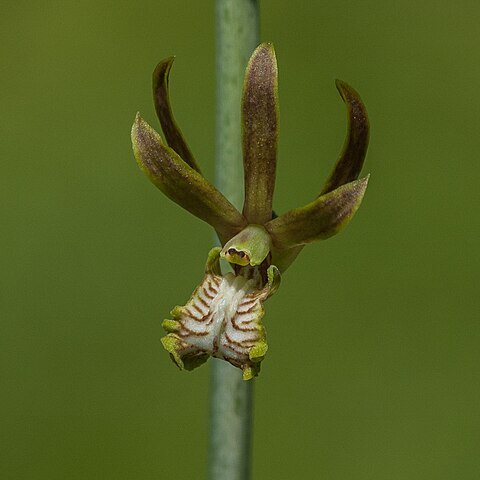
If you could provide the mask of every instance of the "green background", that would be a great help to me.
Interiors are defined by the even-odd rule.
[[[338,76],[359,90],[368,108],[372,125],[371,142],[365,169],[372,176],[363,205],[347,230],[333,239],[307,247],[285,276],[280,290],[267,304],[266,322],[270,349],[255,387],[254,479],[480,479],[480,421],[478,247],[479,228],[480,8],[477,1],[349,1],[299,2],[262,0],[262,40],[275,42],[280,72],[281,127],[275,208],[278,213],[310,201],[318,192],[340,150],[345,132],[345,109],[333,83]],[[214,168],[214,7],[212,1],[28,1],[4,2],[0,19],[0,142],[2,159],[0,177],[0,382],[0,477],[7,479],[185,479],[205,476],[209,365],[190,373],[178,372],[160,346],[161,323],[173,305],[185,302],[200,278],[212,237],[211,228],[174,205],[149,183],[134,163],[129,131],[136,111],[157,126],[150,91],[150,74],[160,58],[177,55],[171,83],[175,114],[203,170],[212,179]]]

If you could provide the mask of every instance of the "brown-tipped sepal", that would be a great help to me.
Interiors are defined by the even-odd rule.
[[[200,173],[200,170],[186,142],[182,133],[175,120],[171,107],[169,93],[169,75],[175,57],[172,56],[161,61],[154,70],[152,77],[152,84],[155,109],[161,125],[167,144],[192,168]]]
[[[272,218],[272,200],[275,183],[276,159],[279,115],[278,98],[278,73],[275,52],[272,44],[262,43],[253,53],[248,64],[245,76],[242,103],[242,123],[245,187],[245,200],[243,212],[249,223],[258,224],[263,224]]]
[[[186,305],[175,307],[171,313],[173,319],[164,321],[162,325],[168,334],[162,340],[163,345],[179,368],[189,370],[201,365],[210,355],[222,359],[241,369],[245,380],[251,379],[259,373],[261,363],[267,350],[266,333],[261,321],[264,314],[263,302],[278,289],[280,282],[280,274],[276,266],[270,266],[267,272],[267,284],[262,288],[257,288],[255,280],[228,272],[225,276],[218,275],[219,269],[218,263],[220,248],[211,250],[207,261],[205,277]]]
[[[137,114],[132,130],[132,142],[135,157],[139,166],[149,178],[163,193],[182,207],[214,227],[223,243],[234,236],[246,226],[246,221],[242,214],[211,184],[200,174],[184,162],[174,150],[163,144],[160,135]]]
[[[368,182],[368,176],[344,185],[318,198],[304,207],[294,209],[267,223],[265,227],[270,234],[275,248],[280,250],[287,249],[319,240],[328,238],[336,234],[347,225],[361,204]]]
[[[336,80],[336,86],[347,108],[347,134],[342,151],[331,174],[322,190],[321,195],[329,192],[341,186],[358,178],[362,168],[368,147],[369,135],[369,123],[366,108],[359,95],[353,88],[343,81]]]

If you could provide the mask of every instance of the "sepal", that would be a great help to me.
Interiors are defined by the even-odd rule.
[[[246,221],[242,214],[209,182],[200,174],[184,162],[174,150],[163,144],[160,135],[137,114],[132,130],[132,142],[135,157],[140,168],[149,178],[165,195],[185,209],[214,227],[218,234],[222,244],[237,234],[246,225]]]
[[[361,171],[367,151],[369,139],[369,123],[366,108],[359,95],[353,87],[340,80],[336,80],[336,86],[347,108],[347,134],[342,151],[329,178],[321,191],[321,195],[329,192],[347,183],[357,179]]]
[[[275,248],[282,250],[328,238],[336,234],[347,225],[361,204],[368,182],[369,176],[354,181],[340,187],[318,198],[304,207],[294,209],[267,223],[265,227],[270,234]]]
[[[264,43],[256,48],[251,57],[246,69],[242,101],[242,124],[245,188],[245,199],[243,213],[250,224],[262,224],[272,219],[272,200],[275,183],[276,161],[279,114],[278,97],[278,73],[275,52],[272,44]]]
[[[167,144],[192,168],[198,172],[201,173],[193,155],[184,138],[183,134],[178,126],[173,114],[170,103],[169,88],[169,74],[175,58],[172,56],[161,61],[154,70],[152,77],[152,84],[155,109],[161,125]]]

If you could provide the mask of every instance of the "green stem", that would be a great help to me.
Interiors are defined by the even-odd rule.
[[[244,72],[248,59],[259,42],[259,0],[216,0],[217,76],[216,139],[216,175],[218,187],[231,202],[241,211],[243,200],[243,176],[241,138],[241,121],[240,110]],[[224,361],[212,359],[212,374],[210,407],[208,480],[246,480],[250,479],[251,461],[252,408],[253,381],[243,381],[241,371]]]

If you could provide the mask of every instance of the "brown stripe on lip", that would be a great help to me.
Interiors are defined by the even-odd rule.
[[[182,325],[182,329],[181,331],[177,333],[179,336],[183,338],[192,336],[196,336],[200,337],[207,336],[210,332],[208,331],[196,332]],[[185,334],[182,330],[186,331],[186,333]],[[197,348],[192,345],[191,344],[192,347]]]
[[[210,299],[211,300],[213,300],[214,299],[216,295],[214,295],[208,292],[208,291],[205,287],[203,290],[203,295]]]
[[[249,298],[251,299],[241,301],[240,306],[244,307],[245,306],[251,305],[252,303],[256,303],[257,299],[258,298]]]
[[[225,344],[224,343],[223,348],[231,351],[240,356],[246,356],[245,352],[243,351],[237,350],[233,345]],[[228,356],[226,357],[224,356],[225,359],[229,361],[231,360]]]
[[[187,309],[185,309],[185,311],[184,316],[196,322],[201,323],[205,321],[211,314],[211,312],[208,312],[200,318],[199,318],[194,315]]]
[[[205,308],[206,306],[207,310],[211,307],[210,306],[202,297],[198,296],[197,295],[197,299]]]
[[[184,314],[185,312],[186,316],[190,317],[195,320],[198,321],[202,321],[202,318],[199,318],[187,307],[184,308]]]
[[[194,303],[192,303],[192,306],[200,315],[205,316],[205,314],[202,309],[201,310],[199,306]],[[208,311],[207,312],[208,314]]]
[[[234,329],[238,331],[246,332],[250,332],[257,331],[257,329],[256,327],[250,328],[252,327],[245,327],[247,328],[240,327],[234,317],[232,320],[231,324]]]
[[[256,307],[257,309],[257,304],[256,302],[248,308],[249,309],[243,310],[238,309],[237,312],[238,313],[242,315],[245,314],[252,312]]]
[[[217,289],[212,285],[207,283],[207,286],[206,291],[207,289],[209,293],[215,296],[218,294],[219,290]]]
[[[245,348],[251,348],[255,345],[255,341],[254,343],[250,343],[240,342],[234,340],[225,332],[224,334],[227,341],[231,344],[239,346]]]

